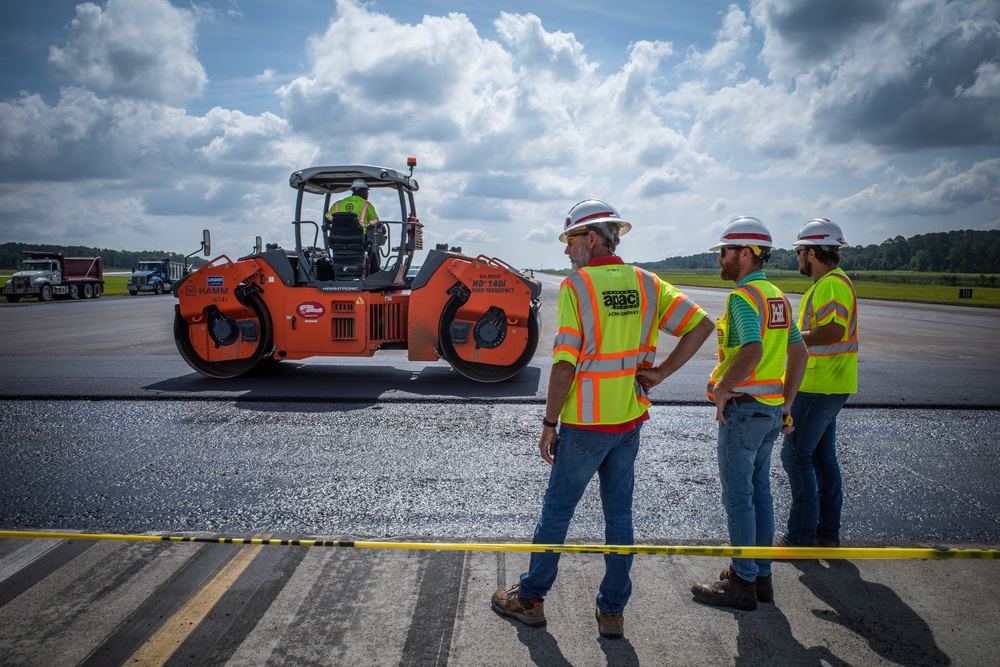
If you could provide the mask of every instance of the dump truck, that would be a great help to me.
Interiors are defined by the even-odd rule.
[[[162,259],[142,259],[133,271],[127,282],[126,287],[129,294],[134,296],[142,292],[151,292],[159,295],[171,292],[173,283],[181,279],[185,272],[183,263],[173,261],[168,258]]]
[[[50,301],[55,298],[76,299],[83,298],[88,299],[101,297],[104,286],[102,258],[65,257],[62,253],[45,251],[20,251],[27,259],[21,262],[20,270],[7,281],[4,288],[4,297],[10,302],[18,302],[21,298],[30,297],[36,298],[40,301]]]
[[[541,283],[498,258],[481,255],[471,258],[455,248],[430,250],[414,276],[406,280],[416,251],[423,249],[423,223],[418,219],[414,194],[420,189],[412,174],[417,160],[408,158],[409,173],[372,165],[320,166],[295,171],[288,180],[296,199],[293,223],[295,249],[270,243],[235,261],[221,254],[175,284],[174,335],[178,351],[191,367],[207,377],[230,378],[274,366],[275,362],[321,357],[370,357],[380,350],[406,350],[411,361],[447,361],[459,374],[478,382],[499,382],[515,376],[529,364],[538,345]],[[330,212],[332,203],[360,180],[364,180],[371,192],[388,192],[398,203],[399,211],[364,227],[353,212]]]

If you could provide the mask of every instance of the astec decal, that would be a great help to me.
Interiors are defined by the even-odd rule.
[[[321,317],[325,314],[325,309],[322,304],[315,302],[307,302],[299,305],[296,310],[297,314],[304,319],[317,319]]]

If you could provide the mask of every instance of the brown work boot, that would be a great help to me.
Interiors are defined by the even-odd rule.
[[[774,595],[771,575],[763,576],[758,575],[755,581],[756,595],[758,602],[770,603],[774,601]],[[730,565],[720,573],[720,580],[729,579],[733,576],[738,576]]]
[[[492,596],[491,603],[492,609],[501,615],[510,617],[530,626],[539,626],[547,624],[544,614],[544,598],[524,598],[519,595],[519,584],[514,584],[507,590],[497,589]]]
[[[599,626],[599,635],[606,638],[621,638],[623,635],[623,614],[609,614],[604,612],[598,607],[596,607],[595,615]]]
[[[757,608],[756,584],[743,579],[737,574],[733,573],[732,577],[709,583],[693,583],[691,589],[695,598],[703,603],[715,606],[732,607],[737,609],[750,611]]]
[[[840,543],[836,541],[828,540],[817,538],[817,547],[830,548],[838,548],[840,545]]]

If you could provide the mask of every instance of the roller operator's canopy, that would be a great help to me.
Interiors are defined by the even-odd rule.
[[[297,190],[301,188],[310,193],[320,195],[341,193],[349,191],[354,180],[362,179],[372,188],[401,188],[415,193],[419,188],[417,181],[411,177],[402,175],[393,169],[368,165],[348,165],[346,166],[321,166],[304,169],[294,172],[289,179],[290,186]]]

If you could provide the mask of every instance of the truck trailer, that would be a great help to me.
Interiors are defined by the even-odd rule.
[[[171,292],[173,283],[184,277],[184,265],[179,262],[173,261],[168,258],[163,259],[146,259],[140,260],[138,268],[134,270],[126,285],[129,295],[136,295],[141,292],[152,292],[158,295]]]
[[[45,251],[20,251],[26,257],[19,270],[5,284],[4,295],[8,302],[18,302],[21,298],[33,297],[43,301],[50,301],[56,298],[76,299],[83,298],[100,298],[104,290],[103,267],[101,258],[65,257],[62,253]]]

